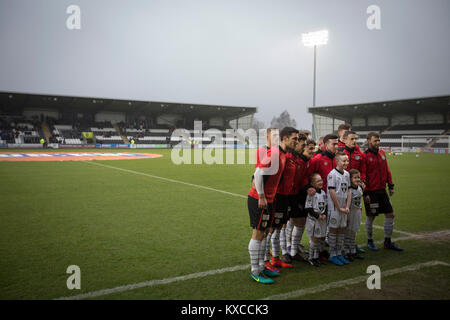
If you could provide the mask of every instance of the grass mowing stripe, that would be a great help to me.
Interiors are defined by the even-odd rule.
[[[166,284],[178,281],[184,281],[186,280],[204,277],[211,275],[237,271],[246,269],[250,268],[250,264],[245,265],[240,265],[219,269],[206,271],[172,278],[168,278],[159,280],[153,280],[127,285],[106,289],[90,292],[83,294],[72,296],[61,297],[54,300],[77,300],[96,297],[120,292],[127,291],[139,288],[159,285]],[[428,233],[421,235],[409,236],[397,238],[393,239],[393,241],[404,240],[416,239],[420,239],[428,237],[435,235],[445,235],[450,233],[450,230],[443,230],[436,232]],[[385,241],[377,241],[376,244],[382,243]],[[359,244],[358,247],[362,247],[366,244]]]
[[[206,190],[218,192],[234,196],[243,198],[247,199],[247,196],[242,195],[222,190],[200,185],[188,183],[186,182],[158,176],[144,173],[132,170],[120,168],[121,167],[116,167],[88,161],[83,162],[95,165],[104,167],[118,170],[134,174],[141,175],[153,178],[159,179],[164,181],[182,184],[198,188],[206,189]]]
[[[134,174],[141,175],[162,180],[164,181],[176,183],[204,189],[208,190],[222,193],[246,199],[249,196],[234,193],[226,191],[205,186],[172,179],[158,176],[144,173],[132,170],[126,169],[121,168],[89,161],[85,161],[83,162],[99,166],[122,171]],[[404,234],[410,236],[414,236],[414,234],[399,230],[395,229],[394,231],[398,233]],[[373,225],[373,227],[379,229],[383,229],[382,226]]]
[[[324,291],[334,288],[337,288],[360,283],[366,281],[368,277],[367,275],[334,282],[310,288],[302,289],[282,294],[275,295],[264,298],[261,300],[279,300],[292,298],[297,297],[308,294],[313,294]],[[439,265],[450,266],[448,263],[434,260],[422,263],[408,265],[404,267],[389,270],[381,272],[381,276],[389,276],[409,271],[415,271],[425,267],[429,267]]]

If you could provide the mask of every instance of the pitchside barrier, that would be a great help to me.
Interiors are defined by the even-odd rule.
[[[167,144],[133,144],[135,145],[130,145],[130,148],[135,148],[139,149],[150,148],[162,149],[169,148],[169,145]]]
[[[130,148],[130,144],[96,144],[96,148]]]
[[[160,149],[169,148],[169,145],[165,144],[113,144],[59,144],[53,143],[48,145],[47,149],[86,149],[105,148],[122,149],[126,148],[135,149],[151,148]],[[18,149],[43,149],[43,146],[40,144],[0,144],[0,148]]]
[[[390,148],[384,148],[382,149],[388,152],[395,152],[416,153],[431,153],[444,154],[448,154],[450,153],[448,148],[431,148],[411,147],[408,148],[404,147],[394,147]]]
[[[44,147],[40,144],[7,144],[7,147],[10,148],[36,148],[40,149]]]
[[[61,144],[60,143],[59,148],[64,149],[79,149],[77,148],[84,149],[92,149],[97,147],[94,145],[67,145]]]
[[[383,147],[379,148],[386,152],[395,152],[416,153],[431,153],[444,154],[448,154],[450,153],[449,148],[433,148],[413,147]]]
[[[200,149],[198,148],[207,149],[213,148],[230,149],[254,149],[258,147],[252,144],[248,145],[240,144],[221,144],[189,145],[177,144],[172,146],[168,144],[98,144],[94,145],[82,144],[67,145],[63,144],[49,144],[48,149],[97,149],[95,148],[104,149],[159,149],[177,148],[190,149]],[[426,153],[449,154],[449,148],[434,148],[412,147],[382,147],[380,148],[386,152],[396,152],[419,153]],[[0,144],[0,149],[14,148],[21,149],[43,149],[42,144]]]
[[[255,146],[250,146],[242,144],[204,144],[200,145],[196,144],[195,145],[183,144],[178,144],[171,147],[174,149],[211,149],[215,148],[220,149],[243,149],[248,148],[253,149],[258,148]]]

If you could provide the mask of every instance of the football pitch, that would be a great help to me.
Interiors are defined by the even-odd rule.
[[[294,269],[283,269],[273,285],[261,285],[250,280],[248,245],[251,235],[247,205],[247,197],[254,168],[252,164],[176,165],[171,161],[171,150],[139,149],[131,151],[103,149],[95,152],[142,152],[163,154],[160,158],[129,160],[62,161],[48,162],[0,162],[0,299],[56,299],[60,298],[101,299],[299,299],[450,299],[450,196],[446,186],[450,179],[450,155],[433,154],[388,156],[396,191],[391,200],[396,214],[393,239],[405,251],[397,252],[382,249],[384,217],[380,216],[375,221],[374,238],[380,251],[363,253],[365,259],[340,267],[329,264],[316,268],[302,262],[294,262]],[[381,268],[381,290],[370,290],[366,287],[367,269],[372,264]],[[81,289],[68,290],[66,283],[70,275],[66,271],[70,265],[79,266],[81,273]],[[363,224],[356,242],[362,246],[367,242]],[[9,150],[20,154],[37,150]],[[308,239],[304,233],[303,244],[308,248]],[[67,151],[87,152],[83,149]]]

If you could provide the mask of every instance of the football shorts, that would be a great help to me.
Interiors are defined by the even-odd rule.
[[[248,208],[250,220],[250,226],[254,229],[261,230],[259,231],[264,231],[271,226],[273,214],[273,203],[267,203],[267,209],[262,209],[258,207],[258,200],[248,195]]]
[[[365,205],[366,215],[376,216],[381,213],[388,214],[393,212],[392,204],[387,194],[386,190],[377,190],[373,191],[367,191],[365,195],[369,195],[370,199],[370,203],[363,202]]]

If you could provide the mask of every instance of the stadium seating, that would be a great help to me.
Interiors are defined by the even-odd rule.
[[[216,128],[203,128],[201,132],[197,132],[192,128],[185,128],[190,135],[188,139],[171,135],[176,128],[166,125],[152,125],[150,128],[145,121],[136,121],[129,123],[120,122],[114,125],[110,122],[96,122],[85,119],[77,119],[74,121],[46,117],[42,122],[36,119],[33,123],[21,116],[15,115],[13,127],[9,126],[12,121],[5,121],[5,117],[0,124],[0,139],[8,143],[39,143],[41,138],[44,137],[41,127],[43,121],[48,127],[50,135],[49,142],[70,145],[76,145],[89,143],[108,144],[123,144],[125,137],[129,141],[134,140],[135,144],[168,144],[172,146],[184,141],[189,145],[191,140],[204,145],[213,144],[243,144],[245,139],[236,137],[226,137],[226,127]],[[94,138],[88,141],[82,134],[82,132],[93,132]],[[209,129],[213,129],[218,130],[215,132],[205,132]]]
[[[448,127],[444,125],[398,125],[385,128],[375,127],[371,128],[363,127],[355,127],[352,129],[358,133],[358,138],[357,143],[362,146],[365,146],[367,134],[372,131],[380,133],[381,131],[381,147],[402,147],[402,138],[403,136],[403,147],[413,147],[418,148],[422,147],[447,148],[449,147],[447,139],[433,139],[430,137],[422,137],[426,136],[449,135]],[[406,138],[405,136],[420,136],[416,138],[412,137]]]
[[[72,125],[63,125],[59,124],[52,127],[54,128],[52,131],[54,139],[55,138],[58,143],[65,144],[82,144],[81,137],[81,132],[80,132],[76,129],[74,129]]]
[[[43,135],[39,126],[39,123],[33,120],[28,120],[23,117],[12,116],[12,117],[5,115],[0,120],[0,139],[7,143],[34,144],[39,144],[41,139]]]

